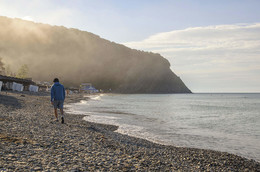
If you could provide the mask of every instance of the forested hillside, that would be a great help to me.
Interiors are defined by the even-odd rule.
[[[168,61],[160,55],[152,53],[135,50],[119,44],[103,39],[98,36],[88,32],[75,29],[70,29],[60,26],[54,26],[15,19],[0,17],[0,57],[7,68],[14,72],[22,65],[27,65],[29,69],[29,74],[34,80],[47,81],[51,82],[54,77],[59,77],[62,83],[66,86],[77,86],[81,83],[87,82],[91,82],[96,88],[105,90],[112,89],[113,92],[124,93],[189,93],[190,91],[181,80],[170,69],[170,65]]]

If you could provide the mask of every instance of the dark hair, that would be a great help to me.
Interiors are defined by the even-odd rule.
[[[60,79],[56,78],[52,81],[55,82],[59,82],[59,80]]]

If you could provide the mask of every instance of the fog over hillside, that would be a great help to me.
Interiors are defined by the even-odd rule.
[[[113,92],[124,93],[186,93],[190,91],[180,79],[171,71],[169,62],[164,58],[158,54],[140,51],[128,48],[123,45],[117,44],[101,38],[98,36],[88,32],[75,29],[70,29],[60,26],[54,26],[16,19],[12,19],[5,17],[0,17],[0,57],[2,57],[5,65],[10,67],[12,71],[16,72],[20,65],[27,64],[29,68],[29,74],[34,80],[47,81],[51,82],[54,77],[59,77],[61,81],[66,87],[73,86],[79,86],[80,83],[90,82],[98,89],[107,90],[111,88]]]

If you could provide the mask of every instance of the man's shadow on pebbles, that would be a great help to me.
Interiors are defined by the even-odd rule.
[[[12,96],[4,95],[5,94],[0,94],[0,105],[2,105],[16,109],[22,108],[21,104],[18,99]]]

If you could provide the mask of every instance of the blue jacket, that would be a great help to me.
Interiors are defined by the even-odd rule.
[[[58,82],[55,82],[52,87],[51,90],[51,101],[57,100],[61,100],[64,101],[65,99],[65,89],[63,85]]]

